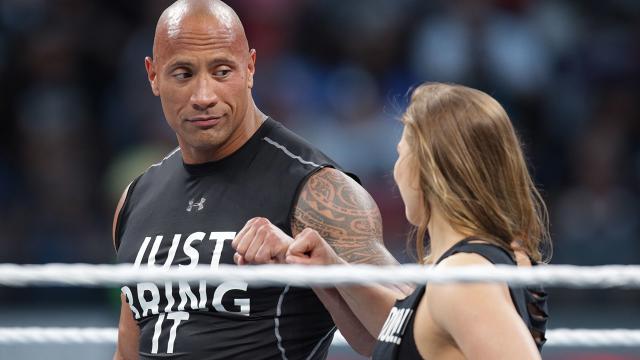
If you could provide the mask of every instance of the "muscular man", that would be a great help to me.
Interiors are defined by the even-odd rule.
[[[219,264],[233,264],[235,251],[230,244],[248,219],[260,217],[291,237],[306,227],[316,228],[330,242],[338,254],[349,261],[382,264],[396,263],[382,245],[380,216],[376,204],[358,183],[338,170],[333,161],[259,110],[254,103],[251,92],[257,52],[249,48],[242,25],[234,11],[218,0],[179,0],[163,12],[157,24],[152,58],[145,58],[145,64],[153,93],[160,98],[167,122],[176,134],[179,147],[131,183],[124,192],[116,210],[113,233],[118,262],[140,267],[194,266],[208,263],[214,272]],[[334,321],[356,350],[367,354],[375,341],[356,319],[335,290],[312,290],[289,287],[255,288],[234,280],[214,287],[203,281],[196,284],[167,282],[163,284],[139,283],[123,287],[118,342],[115,359],[325,359],[335,327]]]

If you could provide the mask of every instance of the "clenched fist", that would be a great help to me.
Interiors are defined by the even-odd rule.
[[[317,265],[323,265],[346,264],[346,261],[340,258],[327,242],[321,237],[317,231],[306,227],[301,233],[297,235],[293,243],[290,245],[286,254],[286,262],[292,264]]]
[[[237,235],[232,242],[232,247],[237,251],[234,256],[234,260],[238,265],[251,264],[263,264],[284,263],[287,250],[293,239],[276,226],[271,223],[265,218],[257,217],[249,220]]]

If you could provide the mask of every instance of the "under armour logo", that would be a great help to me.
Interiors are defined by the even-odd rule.
[[[191,212],[194,206],[197,207],[197,211],[203,210],[204,208],[204,204],[206,200],[204,197],[202,197],[199,202],[194,202],[194,200],[193,199],[189,201],[188,206],[186,209],[187,212]]]

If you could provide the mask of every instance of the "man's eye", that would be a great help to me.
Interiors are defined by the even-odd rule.
[[[184,80],[191,77],[192,75],[191,73],[185,72],[181,72],[177,73],[174,73],[172,76],[177,79],[180,80]]]
[[[229,69],[222,69],[214,72],[214,76],[219,77],[225,77],[232,71]]]

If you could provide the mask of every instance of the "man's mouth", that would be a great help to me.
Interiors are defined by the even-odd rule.
[[[188,118],[187,117],[187,121],[197,127],[206,128],[212,127],[216,125],[222,120],[222,116],[216,116],[205,115],[201,116],[196,116]]]

